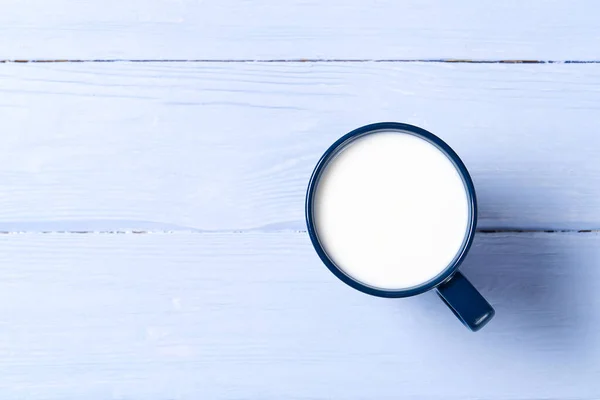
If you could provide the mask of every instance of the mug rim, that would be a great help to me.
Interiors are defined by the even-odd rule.
[[[436,287],[451,277],[457,270],[462,263],[472,244],[476,230],[477,220],[477,204],[474,186],[470,175],[466,167],[455,151],[441,139],[432,133],[416,126],[404,123],[392,122],[379,122],[360,127],[346,134],[334,142],[325,152],[316,164],[309,181],[305,203],[305,217],[309,236],[313,246],[325,266],[339,279],[351,287],[364,293],[380,297],[393,298],[408,297],[423,293]],[[317,186],[321,175],[331,160],[336,156],[338,152],[353,141],[361,137],[379,132],[377,131],[402,131],[426,140],[435,146],[447,156],[457,169],[467,191],[469,210],[469,223],[462,246],[454,258],[443,271],[430,280],[419,285],[407,288],[387,290],[367,285],[355,279],[338,267],[326,253],[318,238],[313,215],[313,202]]]

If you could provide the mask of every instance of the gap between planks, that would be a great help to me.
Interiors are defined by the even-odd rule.
[[[268,234],[291,233],[306,234],[307,230],[208,230],[204,231],[188,230],[103,230],[99,231],[87,230],[57,230],[55,231],[0,231],[0,235],[24,235],[28,234],[35,235],[42,235],[46,234],[55,235],[123,235],[131,234],[136,235],[168,234],[166,235],[181,234],[203,235],[222,234],[252,234],[261,233]],[[600,229],[587,229],[583,230],[569,229],[544,230],[532,229],[477,229],[476,232],[481,235],[506,234],[535,233],[564,234],[596,234],[600,233]]]
[[[159,62],[172,63],[288,63],[296,63],[300,62],[315,63],[357,63],[370,62],[393,63],[452,63],[483,64],[600,64],[600,60],[537,60],[515,59],[494,59],[490,60],[460,59],[445,58],[441,59],[353,59],[335,58],[331,59],[321,58],[291,58],[289,59],[1,59],[0,63],[118,63],[122,62],[127,63],[155,63]]]

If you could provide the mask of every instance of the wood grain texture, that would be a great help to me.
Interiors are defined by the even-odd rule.
[[[466,330],[433,293],[406,299],[391,300],[371,297],[344,286],[320,263],[304,233],[254,234],[44,235],[40,234],[0,235],[0,397],[48,399],[81,398],[197,399],[280,398],[317,399],[344,398],[418,399],[524,399],[597,399],[600,395],[600,339],[600,299],[595,295],[600,289],[600,236],[596,234],[527,234],[478,236],[463,270],[495,307],[498,316],[477,335]]]
[[[325,2],[300,0],[287,1],[199,0],[102,0],[4,0],[0,17],[0,59],[174,59],[253,59],[332,58],[404,59],[419,58],[532,59],[600,59],[600,49],[596,44],[600,36],[600,26],[597,22],[598,3],[593,0],[476,1],[472,0],[452,1],[338,0]]]
[[[207,64],[153,63],[143,64],[5,64],[0,67],[0,120],[3,126],[0,141],[0,231],[113,230],[117,229],[160,230],[304,230],[303,201],[310,172],[325,149],[341,135],[366,123],[390,120],[412,123],[436,133],[454,147],[472,173],[480,201],[480,228],[597,229],[600,225],[600,163],[597,158],[600,102],[600,69],[594,65],[475,65],[371,63],[314,64],[298,63]]]

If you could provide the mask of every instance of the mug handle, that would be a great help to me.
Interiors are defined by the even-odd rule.
[[[457,271],[447,280],[437,287],[437,292],[440,297],[462,323],[474,332],[478,331],[492,319],[496,312],[492,307],[467,279],[464,275]]]

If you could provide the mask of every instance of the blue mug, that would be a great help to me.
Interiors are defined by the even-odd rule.
[[[455,152],[442,140],[428,131],[408,124],[387,122],[368,125],[357,129],[343,136],[327,149],[317,164],[310,179],[307,191],[305,207],[307,229],[312,243],[320,259],[337,278],[353,288],[370,295],[389,298],[398,298],[416,295],[434,289],[440,297],[462,323],[473,331],[479,330],[494,317],[495,311],[491,306],[458,269],[465,258],[473,241],[476,230],[477,218],[477,203],[473,182],[464,164]],[[338,154],[356,140],[379,132],[387,132],[407,134],[423,140],[436,147],[452,163],[464,186],[468,208],[467,227],[462,244],[452,260],[437,275],[426,281],[411,287],[395,288],[381,288],[366,283],[346,272],[328,253],[320,238],[315,218],[315,199],[318,186],[324,172]]]

